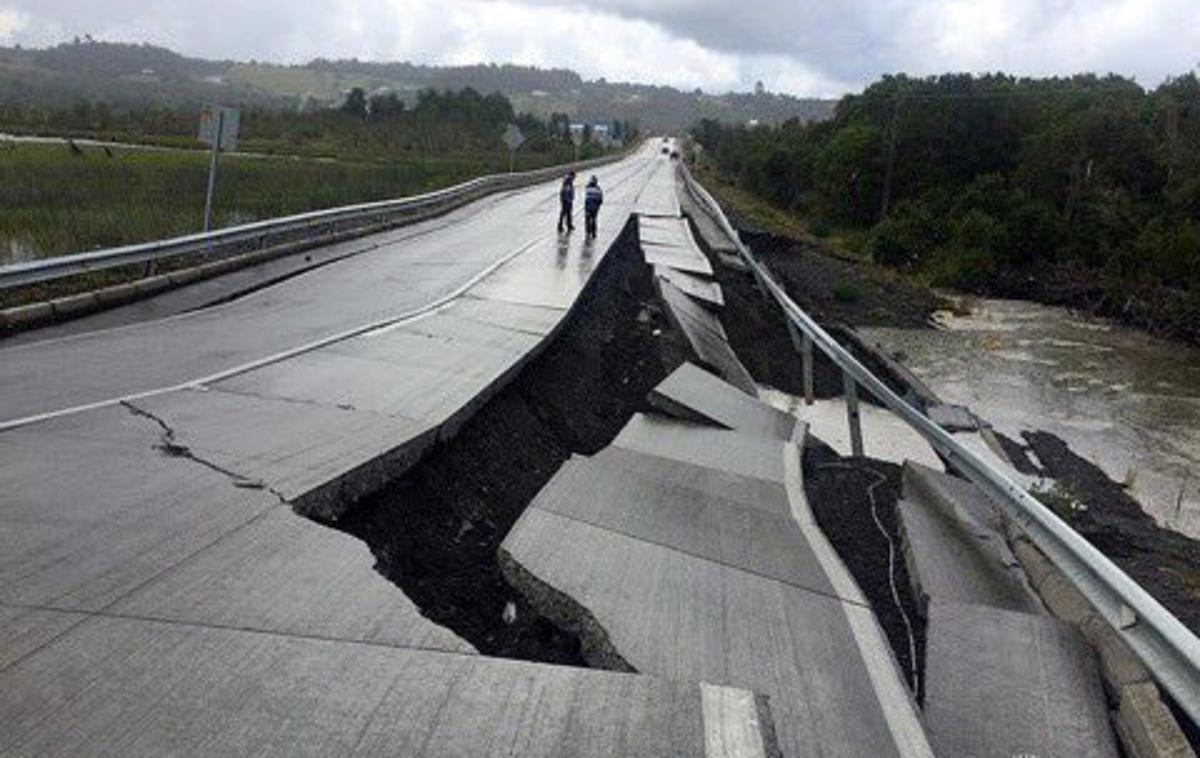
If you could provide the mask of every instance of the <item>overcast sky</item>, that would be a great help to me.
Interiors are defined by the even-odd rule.
[[[571,68],[588,77],[664,84],[715,91],[750,89],[761,78],[769,90],[826,97],[858,89],[884,73],[903,71],[914,74],[995,70],[1034,75],[1111,71],[1132,76],[1148,87],[1200,64],[1200,0],[596,0],[585,5],[545,0],[0,0],[0,43],[43,46],[88,33],[101,40],[152,42],[195,56],[301,62],[317,56],[441,63],[509,62]]]

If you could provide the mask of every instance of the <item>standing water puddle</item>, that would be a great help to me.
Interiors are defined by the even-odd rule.
[[[1146,334],[1057,308],[1017,301],[982,300],[965,316],[938,313],[941,330],[863,329],[864,336],[900,358],[946,402],[965,405],[1004,434],[1020,441],[1022,431],[1042,430],[1060,437],[1077,453],[1101,467],[1111,479],[1129,484],[1129,492],[1161,525],[1200,538],[1200,349],[1156,339]]]

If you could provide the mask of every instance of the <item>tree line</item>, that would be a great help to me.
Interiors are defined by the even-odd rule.
[[[391,90],[369,93],[354,87],[337,107],[311,109],[301,112],[251,104],[242,106],[241,143],[244,149],[268,152],[332,155],[340,157],[380,159],[453,153],[501,153],[507,150],[500,138],[507,124],[516,124],[527,138],[520,151],[542,153],[559,161],[573,157],[575,149],[565,128],[568,118],[559,113],[546,120],[515,111],[511,102],[500,92],[484,95],[469,87],[458,91],[423,90],[417,93],[411,104]],[[191,106],[149,105],[138,107],[122,107],[81,99],[67,108],[25,103],[0,103],[0,129],[45,135],[92,136],[186,144],[195,143],[199,109]],[[636,125],[627,122],[619,126],[616,133],[626,139],[636,137]],[[580,153],[585,158],[603,153],[603,147],[589,142]]]
[[[933,283],[985,294],[1026,297],[1084,307],[1200,343],[1200,82],[1194,74],[1173,78],[1150,92],[1125,77],[1082,75],[1069,78],[1029,79],[998,75],[948,75],[922,79],[892,75],[839,102],[833,120],[812,124],[789,121],[778,127],[744,127],[703,120],[692,131],[704,154],[723,175],[775,205],[806,217],[815,234],[839,227],[853,232],[877,262],[923,275]]]

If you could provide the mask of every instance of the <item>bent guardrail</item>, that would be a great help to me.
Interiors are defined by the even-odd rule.
[[[636,144],[631,150],[613,156],[516,173],[486,175],[448,188],[409,197],[320,210],[156,241],[12,264],[0,267],[0,291],[135,264],[151,264],[189,254],[214,253],[235,246],[258,243],[250,249],[265,247],[269,238],[293,235],[335,235],[350,228],[384,223],[391,217],[460,205],[488,194],[529,186],[560,176],[564,170],[581,170],[618,161],[632,154],[641,146]]]
[[[1194,722],[1200,723],[1200,640],[1154,598],[1107,557],[1038,500],[955,439],[876,377],[796,304],[744,244],[713,196],[694,179],[685,164],[682,169],[687,185],[699,202],[707,209],[733,243],[759,285],[781,307],[790,329],[800,332],[806,374],[811,375],[811,348],[813,344],[843,371],[855,453],[861,455],[861,435],[856,431],[857,387],[862,386],[921,435],[935,449],[1002,508],[1009,517],[1094,606],[1157,680]]]

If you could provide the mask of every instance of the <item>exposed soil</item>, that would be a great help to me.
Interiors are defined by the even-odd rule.
[[[906,681],[921,703],[924,695],[923,680],[926,624],[918,612],[902,552],[896,510],[901,491],[901,468],[893,464],[872,459],[842,457],[818,440],[810,438],[804,451],[804,473],[806,494],[819,524],[869,601],[891,645]],[[889,560],[889,540],[895,552]],[[912,651],[915,647],[916,656],[915,677]]]
[[[927,327],[931,313],[942,304],[936,297],[907,284],[899,284],[892,290],[870,282],[870,275],[857,266],[802,248],[799,242],[764,233],[742,232],[743,237],[785,288],[790,296],[861,362],[903,396],[911,387],[873,352],[861,349],[857,340],[848,338],[848,328],[876,323],[872,319],[894,307],[894,323]],[[750,273],[722,264],[720,257],[707,247],[698,229],[693,234],[712,263],[716,280],[721,285],[730,317],[722,320],[734,350],[756,382],[793,394],[803,395],[802,365],[779,308],[761,295]],[[814,395],[819,398],[839,397],[844,393],[842,371],[818,350],[814,350]],[[828,284],[832,272],[845,270],[848,281],[858,282],[863,294],[856,303],[823,308],[817,304],[832,301]],[[859,393],[864,402],[879,403],[865,389]]]
[[[649,271],[638,255],[635,224],[631,222],[601,265],[562,332],[547,349],[474,416],[457,434],[388,489],[365,500],[333,526],[365,540],[374,554],[379,572],[399,586],[430,620],[447,627],[487,655],[583,666],[579,640],[538,615],[505,580],[497,563],[497,548],[524,509],[572,453],[590,454],[609,444],[635,411],[647,410],[646,394],[684,359],[685,344],[658,309]],[[510,624],[503,618],[509,602],[517,613]]]
[[[761,262],[768,267],[796,302],[815,319],[821,322],[899,328],[924,328],[929,326],[932,313],[945,305],[937,295],[924,288],[870,266],[838,258],[810,244],[770,233],[739,230],[743,240]]]
[[[1063,440],[1047,432],[1023,432],[1023,437],[1046,469],[1047,475],[1088,505],[1086,510],[1071,510],[1067,516],[1071,525],[1140,584],[1195,633],[1200,634],[1200,543],[1171,530],[1160,528],[1120,484],[1109,479],[1101,469],[1073,452]]]
[[[1030,476],[1049,477],[1048,473],[1033,462],[1028,454],[1029,448],[1017,441],[997,431],[993,430],[992,432],[999,443],[1007,459],[1019,473]]]

